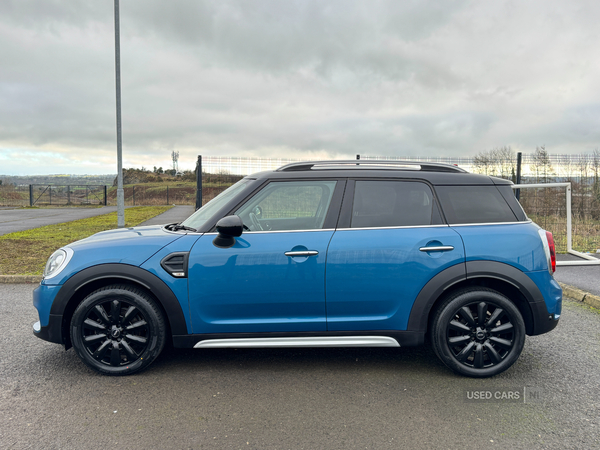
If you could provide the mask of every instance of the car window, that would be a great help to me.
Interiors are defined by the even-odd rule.
[[[351,228],[430,225],[437,210],[430,187],[426,184],[421,182],[391,181],[356,181],[351,224]]]
[[[309,230],[322,228],[337,181],[305,181],[283,182],[271,182],[254,196],[234,213],[240,216],[249,231]]]
[[[449,224],[491,223],[514,222],[518,220],[501,194],[495,186],[436,186],[436,190],[440,199],[441,205]]]
[[[242,179],[222,192],[203,206],[184,221],[182,223],[183,225],[197,229],[201,228],[215,213],[224,206],[236,195],[249,187],[251,180],[247,179]]]

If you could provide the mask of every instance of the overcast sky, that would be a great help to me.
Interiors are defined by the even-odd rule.
[[[123,167],[170,167],[170,151],[180,151],[180,169],[193,169],[197,155],[307,158],[371,156],[469,156],[504,145],[528,153],[543,144],[550,153],[583,153],[600,146],[600,2],[579,0],[477,1],[279,0],[121,0],[121,52],[123,151]],[[114,22],[113,0],[1,0],[0,5],[0,174],[116,173]]]

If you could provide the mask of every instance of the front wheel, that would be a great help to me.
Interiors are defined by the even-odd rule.
[[[523,348],[526,333],[523,319],[517,307],[503,295],[490,289],[480,288],[470,288],[454,293],[442,304],[434,316],[431,331],[431,339],[435,353],[445,365],[460,374],[472,377],[488,377],[496,375],[508,369],[518,358]]]
[[[158,357],[164,346],[166,338],[166,328],[162,313],[148,294],[133,287],[122,285],[114,285],[99,289],[87,296],[76,309],[72,318],[70,332],[74,349],[83,362],[96,371],[110,375],[129,375],[144,369]]]

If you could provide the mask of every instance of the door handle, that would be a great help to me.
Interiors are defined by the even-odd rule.
[[[304,256],[305,257],[318,255],[319,251],[290,251],[283,253],[287,256],[292,257],[300,257]]]
[[[419,250],[423,252],[436,252],[449,251],[454,250],[454,246],[431,246],[427,247],[420,247]]]

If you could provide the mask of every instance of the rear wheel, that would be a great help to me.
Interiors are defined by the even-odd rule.
[[[165,322],[162,313],[148,294],[133,287],[122,285],[114,285],[97,290],[86,297],[75,310],[71,323],[71,339],[74,349],[83,362],[96,371],[110,375],[129,375],[144,369],[156,359],[164,347],[166,336]]]
[[[452,295],[443,303],[435,314],[431,330],[431,339],[435,353],[446,366],[463,375],[474,377],[488,377],[496,375],[508,369],[518,358],[523,348],[526,333],[523,319],[517,307],[503,295],[490,289],[480,288],[470,288],[459,291]]]

